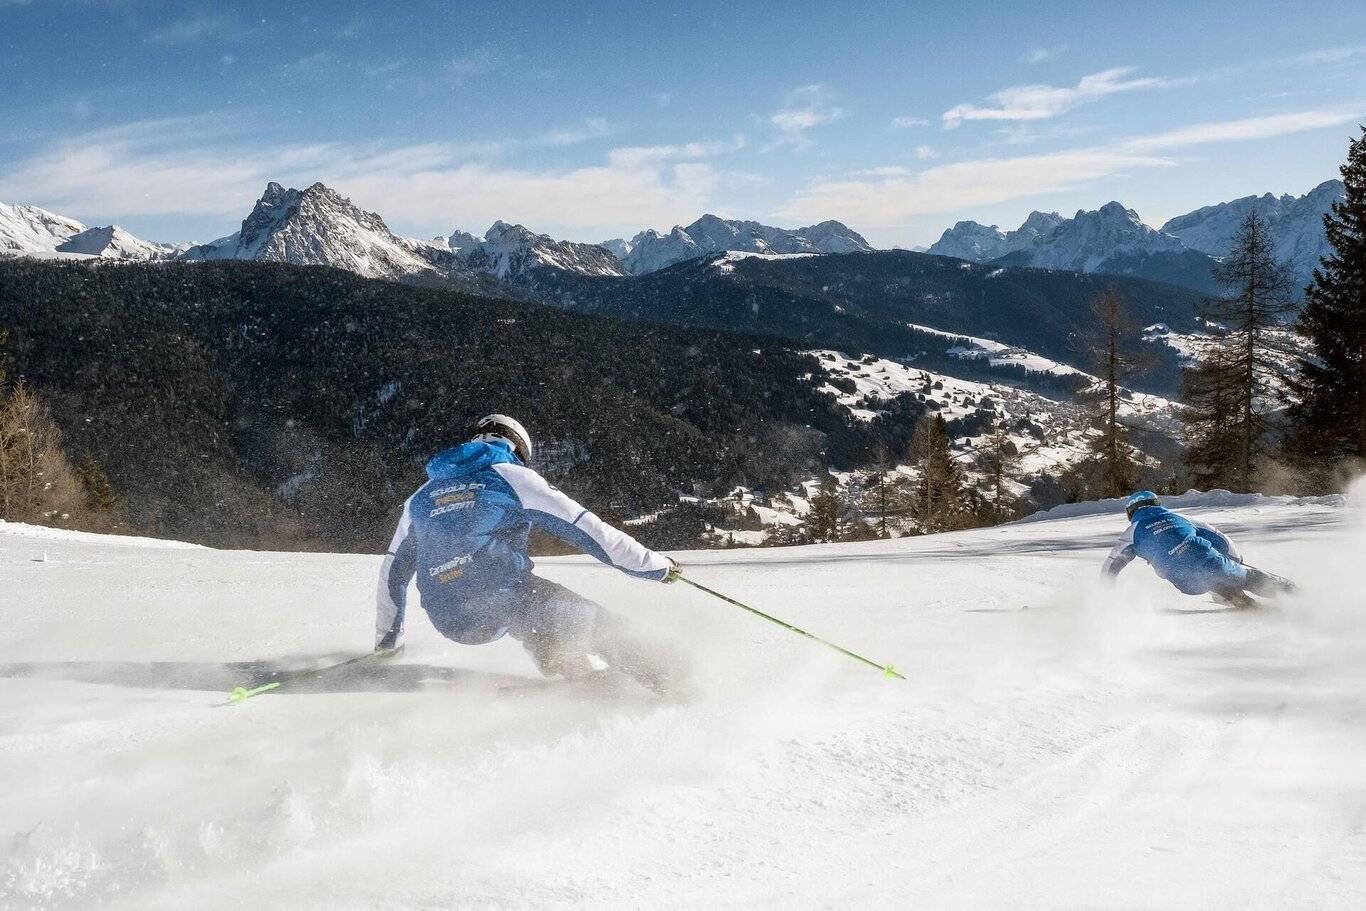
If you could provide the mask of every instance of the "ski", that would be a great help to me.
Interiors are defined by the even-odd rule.
[[[281,674],[271,675],[270,679],[249,685],[241,685],[233,689],[228,697],[227,705],[238,705],[255,696],[278,689],[291,683],[306,679],[316,678],[376,657],[382,653],[371,652],[360,655],[329,665]]]

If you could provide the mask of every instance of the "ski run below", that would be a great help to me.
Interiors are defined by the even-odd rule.
[[[662,703],[629,685],[603,692],[540,680],[515,642],[467,648],[442,640],[415,609],[405,655],[369,674],[340,674],[224,706],[225,693],[271,668],[319,666],[369,649],[378,557],[219,551],[0,525],[0,909],[619,909],[772,908],[1267,909],[1366,908],[1366,596],[1359,569],[1366,546],[1366,497],[1307,500],[1192,495],[1180,507],[1230,532],[1250,562],[1298,579],[1304,594],[1279,606],[1233,613],[1179,594],[1137,562],[1108,590],[1096,573],[1125,519],[1113,508],[1068,507],[1070,514],[990,529],[881,542],[679,555],[690,577],[901,670],[902,683],[685,586],[650,587],[577,557],[539,561],[542,573],[590,595],[683,650],[697,672],[697,693],[682,703]]]

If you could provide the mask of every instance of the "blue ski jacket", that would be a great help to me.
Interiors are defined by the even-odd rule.
[[[1137,556],[1151,565],[1156,574],[1187,594],[1201,594],[1241,585],[1246,580],[1246,569],[1241,563],[1241,556],[1231,541],[1215,528],[1201,521],[1182,516],[1160,506],[1145,506],[1135,512],[1128,527],[1108,556],[1102,572],[1109,577],[1116,576]]]
[[[438,453],[425,466],[429,480],[405,502],[402,516],[381,568],[377,597],[376,647],[394,647],[402,643],[408,585],[415,574],[423,608],[431,615],[457,611],[477,599],[499,599],[529,582],[534,563],[527,553],[528,536],[534,525],[620,571],[646,580],[665,581],[671,561],[612,527],[519,462],[508,443],[499,440],[470,442]]]

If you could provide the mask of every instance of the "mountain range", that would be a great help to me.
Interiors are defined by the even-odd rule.
[[[1160,230],[1146,225],[1135,211],[1113,201],[1093,211],[1079,210],[1071,219],[1056,213],[1033,212],[1017,230],[1008,232],[972,221],[961,221],[946,231],[927,252],[976,262],[1141,277],[1178,284],[1209,293],[1218,291],[1209,268],[1231,248],[1236,231],[1248,212],[1256,210],[1271,226],[1276,256],[1289,266],[1295,287],[1307,285],[1318,262],[1328,252],[1322,219],[1334,200],[1342,198],[1345,190],[1341,180],[1328,180],[1303,196],[1252,196],[1199,209],[1167,221]]]
[[[0,205],[0,252],[129,260],[179,259],[194,260],[240,259],[338,267],[362,276],[450,286],[487,293],[539,297],[547,286],[560,286],[564,275],[616,279],[650,275],[688,261],[734,252],[765,255],[874,253],[874,248],[859,234],[836,220],[792,230],[709,215],[664,234],[648,229],[627,240],[615,238],[596,245],[561,240],[498,220],[481,236],[460,231],[430,240],[407,239],[392,232],[380,215],[363,210],[320,182],[300,191],[272,181],[234,234],[192,247],[146,242],[117,226],[92,227],[32,206]],[[1209,269],[1228,247],[1245,213],[1255,209],[1272,225],[1277,254],[1291,265],[1295,285],[1303,287],[1326,249],[1321,216],[1343,192],[1342,182],[1332,179],[1303,196],[1252,196],[1204,208],[1170,220],[1159,230],[1144,224],[1136,212],[1116,202],[1066,218],[1058,213],[1034,212],[1014,231],[962,220],[947,231],[927,252],[981,263],[1148,278],[1208,293],[1218,292]]]
[[[604,241],[601,245],[613,253],[631,274],[645,274],[663,269],[682,261],[730,251],[769,254],[872,252],[874,248],[859,234],[838,221],[830,220],[807,227],[790,230],[763,225],[757,222],[727,220],[708,213],[686,227],[676,226],[665,235],[651,229],[638,233],[629,241],[619,238]]]

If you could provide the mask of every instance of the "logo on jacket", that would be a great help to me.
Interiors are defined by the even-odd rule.
[[[434,509],[429,513],[429,518],[434,518],[438,516],[452,512],[470,508],[475,505],[474,501],[472,499],[445,504]]]
[[[429,576],[436,579],[440,583],[445,583],[460,578],[464,573],[466,568],[472,561],[472,555],[466,554],[457,557],[445,563],[429,569]]]
[[[430,491],[429,495],[434,499],[440,498],[446,495],[468,491],[477,491],[486,489],[486,484],[475,482],[465,482],[463,483],[455,484],[442,487]]]

